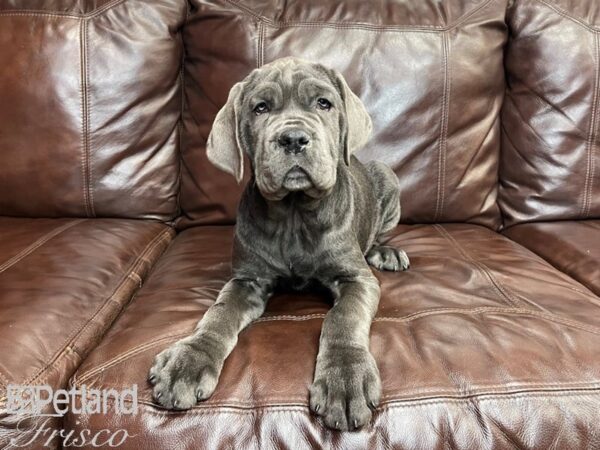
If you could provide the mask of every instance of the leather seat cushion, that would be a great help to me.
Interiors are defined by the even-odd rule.
[[[504,232],[505,235],[518,242],[544,258],[557,268],[566,273],[586,286],[596,294],[600,296],[600,220],[587,220],[583,221],[568,221],[548,223],[533,223],[518,225],[510,228]]]
[[[382,284],[382,300],[372,328],[371,347],[383,378],[383,399],[370,426],[362,431],[342,434],[327,430],[308,410],[308,389],[312,379],[322,320],[330,307],[325,300],[312,295],[279,296],[271,300],[265,315],[242,332],[238,344],[226,362],[214,397],[186,412],[165,411],[154,405],[146,378],[153,356],[176,340],[190,334],[229,276],[232,227],[203,227],[187,229],[178,236],[134,300],[73,377],[72,384],[105,389],[139,387],[138,415],[67,415],[66,426],[77,431],[126,428],[133,436],[121,448],[194,448],[259,448],[266,445],[280,448],[442,448],[451,441],[454,448],[590,448],[600,444],[600,436],[593,432],[600,418],[597,406],[600,399],[600,299],[534,254],[501,235],[473,224],[399,226],[391,235],[390,242],[405,249],[413,261],[410,271],[402,273],[376,273]]]
[[[94,347],[142,282],[152,265],[164,251],[174,234],[171,228],[157,222],[105,219],[32,219],[0,218],[0,447],[6,444],[18,418],[6,413],[6,388],[9,384],[32,385],[48,385],[55,389],[66,387],[68,380],[87,353]]]

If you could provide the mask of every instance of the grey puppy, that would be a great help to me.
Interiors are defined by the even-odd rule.
[[[404,251],[379,244],[381,235],[398,224],[400,213],[398,180],[392,170],[380,163],[362,164],[351,154],[365,144],[371,131],[371,120],[363,105],[338,72],[293,58],[284,58],[255,70],[244,80],[233,87],[226,104],[218,113],[208,140],[207,155],[214,165],[242,180],[245,153],[251,162],[253,176],[247,186],[240,202],[233,248],[232,278],[221,290],[215,304],[210,307],[191,336],[177,342],[156,356],[149,378],[156,401],[166,408],[187,409],[213,394],[225,360],[236,344],[239,332],[264,312],[267,301],[274,291],[324,288],[335,301],[324,320],[313,383],[310,389],[310,407],[329,427],[341,430],[355,429],[367,424],[382,395],[378,369],[369,349],[369,330],[379,302],[380,288],[367,263],[381,270],[406,270],[410,263]]]

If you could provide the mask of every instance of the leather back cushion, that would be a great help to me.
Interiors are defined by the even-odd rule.
[[[19,2],[13,0],[0,3],[0,215],[39,217],[66,216],[98,216],[173,219],[177,212],[178,176],[178,124],[181,114],[181,77],[182,45],[178,31],[185,20],[187,9],[186,0],[112,0],[79,1],[65,0]]]
[[[506,225],[530,221],[600,218],[600,11],[597,0],[518,0],[509,11],[508,20],[511,30],[506,56],[508,89],[502,115],[503,129],[503,147],[500,176],[500,205],[505,216]]]
[[[234,179],[211,166],[205,155],[205,143],[215,116],[226,100],[229,88],[256,67],[280,57],[294,56],[323,63],[342,72],[355,92],[361,97],[373,119],[374,129],[371,140],[357,156],[363,160],[378,159],[394,167],[402,186],[402,222],[466,221],[497,228],[500,222],[497,200],[497,180],[500,140],[499,111],[504,93],[503,49],[506,39],[505,12],[506,0],[393,1],[367,2],[356,0],[313,0],[290,2],[282,0],[197,0],[184,32],[186,50],[185,97],[181,206],[185,215],[178,225],[185,227],[191,224],[228,223],[234,221],[237,203],[243,186],[237,186]]]

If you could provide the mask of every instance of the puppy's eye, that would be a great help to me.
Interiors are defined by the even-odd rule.
[[[269,108],[266,102],[260,102],[254,107],[253,112],[257,115],[259,115],[265,113],[269,111]]]
[[[326,110],[330,110],[332,106],[331,102],[324,98],[319,98],[317,101],[317,106],[319,109]]]

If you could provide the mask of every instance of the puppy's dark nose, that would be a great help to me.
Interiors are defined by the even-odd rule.
[[[278,139],[279,144],[287,153],[291,153],[298,154],[304,152],[305,148],[310,142],[310,136],[304,131],[300,129],[290,129],[282,132]]]

